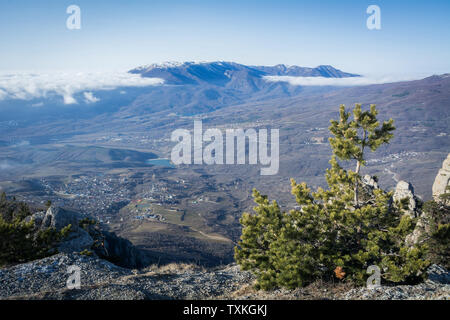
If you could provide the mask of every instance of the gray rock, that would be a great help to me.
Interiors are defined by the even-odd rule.
[[[43,221],[46,214],[44,211],[40,211],[42,212],[37,212],[35,213],[31,216],[27,216],[25,219],[26,222],[33,220],[35,225],[37,226],[41,226]]]
[[[408,208],[406,214],[410,215],[412,217],[416,217],[417,215],[417,199],[415,195],[414,194],[414,189],[412,185],[408,182],[404,181],[399,181],[395,189],[395,191],[393,197],[394,201],[399,201],[403,199],[408,199]]]
[[[165,299],[278,299],[310,299],[315,297],[326,296],[331,299],[378,299],[382,300],[399,299],[450,299],[449,272],[441,266],[433,265],[428,270],[429,279],[423,283],[417,285],[385,286],[374,289],[360,288],[337,292],[336,294],[326,294],[326,288],[321,289],[322,293],[312,296],[302,288],[293,290],[277,289],[269,292],[263,291],[255,291],[250,289],[255,279],[251,273],[241,270],[237,265],[233,265],[206,270],[200,268],[178,269],[171,269],[153,268],[138,270],[130,270],[116,266],[95,256],[89,257],[77,254],[59,254],[47,258],[7,268],[0,270],[0,299],[29,299],[110,300]],[[80,269],[81,289],[69,290],[66,285],[69,274],[67,273],[68,267],[76,264]]]
[[[377,181],[374,179],[376,178],[369,175],[365,175],[362,179],[362,182],[366,185],[373,189],[378,189],[379,187]]]
[[[446,300],[450,299],[450,287],[449,282],[450,274],[446,269],[441,266],[436,265],[432,265],[427,271],[429,279],[423,283],[416,285],[383,286],[373,289],[363,288],[353,289],[341,294],[338,298],[340,299],[353,300]]]
[[[429,280],[437,283],[444,284],[450,284],[450,272],[443,267],[435,264],[433,264],[433,265],[429,267],[427,271]]]
[[[58,298],[58,292],[68,291],[66,284],[69,276],[68,271],[69,266],[75,265],[79,267],[81,271],[81,286],[91,286],[97,284],[110,282],[118,277],[131,274],[131,271],[112,265],[107,262],[94,257],[88,257],[77,254],[69,254],[61,253],[50,257],[19,265],[3,269],[0,275],[0,299],[5,299],[15,297],[19,298],[34,299],[43,298],[50,293],[54,293],[53,297],[47,298]]]
[[[61,242],[58,247],[59,252],[67,253],[80,252],[86,250],[93,251],[101,257],[105,259],[109,259],[121,266],[129,268],[140,268],[149,265],[149,259],[143,252],[139,250],[128,240],[118,237],[113,233],[102,230],[95,226],[90,226],[85,230],[79,226],[81,220],[86,217],[79,213],[55,207],[51,207],[45,212],[39,212],[32,215],[29,220],[33,219],[36,226],[40,229],[44,229],[52,227],[58,231],[70,224],[72,229],[68,237]],[[102,246],[93,246],[96,241],[102,243]]]
[[[70,224],[74,227],[77,227],[79,222],[83,217],[79,213],[71,211],[56,207],[50,207],[47,211],[42,221],[41,228],[45,228],[52,227],[56,229],[56,230],[60,230]]]
[[[420,216],[414,229],[412,233],[406,236],[405,243],[409,246],[413,246],[419,243],[422,235],[427,231],[427,224],[426,222],[428,218],[428,213],[425,213]]]
[[[249,272],[241,272],[237,266],[231,266],[216,270],[205,271],[200,268],[186,271],[153,271],[143,270],[134,272],[114,265],[95,256],[88,257],[77,254],[59,254],[54,256],[1,270],[0,275],[0,299],[58,299],[81,300],[103,300],[170,299],[205,299],[217,297],[234,292],[243,285],[251,283],[254,279]],[[68,267],[76,264],[80,269],[81,289],[69,290],[66,285],[69,274],[67,273]]]
[[[129,240],[119,237],[113,233],[106,231],[102,231],[103,242],[104,246],[94,251],[100,256],[107,259],[110,258],[114,259],[117,264],[124,267],[131,268],[141,268],[147,266],[150,262],[147,256],[141,251],[136,248]]]
[[[447,186],[449,186],[450,182],[450,153],[444,161],[442,167],[439,171],[435,179],[434,183],[432,187],[432,191],[433,197],[435,201],[439,202],[441,201],[440,196],[441,195],[447,192],[446,191]]]
[[[81,228],[75,228],[75,230],[71,232],[66,240],[61,242],[58,247],[58,251],[68,253],[76,252],[80,252],[84,250],[89,250],[93,246],[94,242],[93,238],[89,234],[88,232]]]
[[[50,227],[54,228],[58,231],[71,224],[71,231],[68,237],[61,242],[58,247],[58,251],[66,253],[78,252],[90,249],[94,243],[94,240],[87,231],[79,227],[79,223],[84,217],[79,213],[52,206],[45,212],[38,212],[32,215],[31,217],[38,228],[42,230]]]

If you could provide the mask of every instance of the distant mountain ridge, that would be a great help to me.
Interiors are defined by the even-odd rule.
[[[164,79],[164,85],[150,88],[143,94],[136,98],[132,104],[127,108],[126,112],[133,114],[151,113],[169,110],[177,114],[190,115],[208,112],[230,105],[251,101],[258,101],[293,96],[323,89],[316,87],[291,86],[287,83],[267,81],[266,76],[324,77],[329,78],[359,77],[359,75],[344,72],[328,65],[324,65],[313,68],[294,66],[289,66],[282,64],[274,66],[249,66],[233,62],[217,61],[213,62],[169,62],[138,67],[128,72],[135,74],[139,74],[143,77]]]
[[[264,72],[268,75],[287,76],[315,77],[337,78],[354,77],[360,77],[360,75],[356,74],[347,73],[337,69],[330,65],[321,65],[314,68],[294,66],[288,66],[283,64],[279,64],[273,67],[259,66],[252,67]]]
[[[169,62],[138,67],[128,72],[135,74],[140,74],[144,77],[160,78],[165,80],[167,84],[179,85],[188,84],[198,84],[205,83],[223,86],[239,78],[250,78],[259,79],[265,76],[288,76],[311,77],[341,78],[348,77],[359,77],[360,75],[343,72],[329,65],[322,65],[314,68],[295,66],[288,66],[283,64],[279,64],[274,66],[249,66],[233,62],[217,61],[213,62]]]

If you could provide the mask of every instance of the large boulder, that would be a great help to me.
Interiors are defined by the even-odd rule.
[[[438,202],[441,200],[439,196],[447,192],[446,191],[447,186],[449,186],[450,182],[450,152],[447,157],[444,161],[442,167],[439,171],[435,179],[434,183],[432,187],[432,194],[435,201]]]
[[[78,227],[75,232],[71,232],[67,238],[59,244],[58,249],[59,252],[70,253],[77,252],[81,252],[85,250],[89,250],[93,246],[94,242],[93,238],[92,238],[88,232]]]
[[[417,198],[414,194],[414,189],[412,185],[408,182],[404,181],[399,181],[397,184],[393,197],[394,201],[400,201],[404,199],[408,199],[408,203],[407,214],[414,218],[415,217],[417,216]]]
[[[446,189],[449,184],[450,176],[450,153],[444,161],[442,167],[439,171],[435,179],[432,189],[433,197],[436,202],[441,202],[440,196],[446,192]],[[419,243],[422,235],[429,232],[429,225],[430,215],[428,212],[424,212],[420,217],[417,222],[416,226],[414,230],[411,234],[406,237],[406,243],[411,246]],[[403,192],[402,195],[404,195],[408,192]]]
[[[80,213],[51,206],[45,213],[39,212],[33,214],[32,218],[36,226],[40,229],[46,229],[50,227],[58,231],[71,224],[71,231],[68,236],[63,241],[59,243],[58,250],[60,252],[68,253],[79,252],[90,249],[94,243],[94,240],[88,232],[79,226],[80,221],[84,218]]]
[[[377,180],[377,178],[373,176],[367,175],[365,175],[362,179],[363,184],[371,188],[372,189],[377,189],[379,188]]]
[[[57,207],[49,207],[42,221],[41,228],[45,228],[52,227],[59,231],[60,230],[70,224],[73,228],[78,227],[79,222],[83,217],[79,213],[72,211],[67,210]]]

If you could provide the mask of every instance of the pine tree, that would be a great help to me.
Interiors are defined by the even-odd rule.
[[[344,104],[340,106],[340,117],[339,121],[335,120],[331,120],[330,132],[335,136],[329,139],[333,152],[340,160],[356,160],[355,178],[354,185],[354,206],[359,207],[359,188],[360,182],[359,175],[361,167],[365,165],[364,152],[367,147],[374,151],[380,146],[385,143],[389,143],[393,136],[392,132],[395,130],[392,119],[383,122],[381,126],[376,117],[378,113],[375,105],[371,105],[369,111],[362,111],[361,104],[356,104],[353,113],[353,120],[350,121],[350,112],[346,112]]]
[[[276,269],[271,258],[267,253],[279,234],[281,227],[281,222],[282,216],[279,205],[274,201],[270,203],[267,197],[260,194],[257,190],[253,190],[253,194],[254,200],[257,205],[254,209],[256,214],[252,214],[244,213],[240,220],[242,224],[246,226],[242,232],[242,240],[240,248],[235,248],[235,258],[241,266],[243,270],[252,270],[257,276],[259,280],[258,288],[268,289],[272,287],[276,277]]]
[[[69,235],[72,226],[69,225],[58,231],[53,228],[37,229],[32,219],[26,220],[26,218],[32,215],[30,208],[23,202],[10,201],[6,200],[6,195],[0,197],[0,266],[5,265],[24,262],[45,257],[50,255],[56,253],[58,243]]]
[[[448,269],[450,268],[450,186],[446,186],[446,192],[439,197],[438,202],[433,200],[427,201],[423,206],[423,212],[422,216],[425,227],[424,232],[418,240],[427,244],[428,246],[427,256],[433,263],[442,265]]]
[[[444,193],[439,196],[439,200],[445,205],[450,205],[450,186],[449,184],[446,188]]]
[[[305,183],[297,184],[295,180],[291,180],[292,192],[300,209],[282,212],[276,202],[269,202],[268,198],[255,190],[254,195],[257,206],[254,214],[244,213],[241,222],[243,226],[242,237],[235,250],[236,261],[244,269],[253,271],[257,277],[258,288],[267,289],[278,287],[294,288],[306,285],[317,279],[334,279],[338,281],[350,281],[361,284],[365,284],[367,266],[378,265],[382,271],[382,279],[386,282],[417,282],[425,277],[425,269],[430,263],[424,258],[425,246],[408,247],[405,243],[406,236],[414,230],[416,221],[404,213],[400,202],[392,204],[392,192],[375,189],[369,192],[363,189],[366,194],[358,194],[359,190],[357,183],[360,179],[359,171],[364,162],[364,151],[367,146],[374,151],[382,144],[390,141],[394,129],[392,119],[386,122],[380,127],[376,117],[377,113],[375,106],[371,105],[370,112],[363,112],[358,104],[353,112],[354,120],[349,122],[350,113],[345,112],[345,106],[340,108],[340,122],[332,120],[330,130],[335,137],[329,140],[334,154],[325,175],[329,189],[318,188],[314,193]],[[353,171],[343,169],[336,158],[357,161],[357,169]],[[358,131],[363,135],[358,137]]]

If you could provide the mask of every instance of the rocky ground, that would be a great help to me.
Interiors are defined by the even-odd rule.
[[[6,268],[0,270],[0,299],[46,299],[103,300],[119,299],[124,300],[163,299],[316,299],[450,299],[450,272],[441,267],[434,265],[429,269],[429,279],[422,284],[411,286],[382,287],[377,289],[355,288],[342,284],[332,285],[317,282],[305,288],[294,290],[278,290],[267,292],[258,292],[251,287],[254,279],[250,273],[240,271],[238,266],[234,265],[206,270],[196,266],[177,264],[160,267],[150,267],[140,270],[132,270],[119,267],[94,256],[90,257],[78,254],[59,254],[47,258]],[[77,265],[81,271],[81,289],[67,289],[68,266]]]

